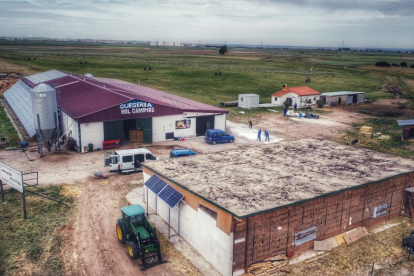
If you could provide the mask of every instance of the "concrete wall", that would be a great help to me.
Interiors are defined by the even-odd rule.
[[[196,211],[184,202],[180,203],[180,235],[204,257],[208,261],[221,273],[226,276],[232,275],[233,253],[233,232],[228,235],[216,226],[216,220],[200,209]],[[145,201],[148,193],[148,205],[154,210],[168,223],[168,212],[169,206],[159,198],[156,201],[156,195],[145,187]],[[178,205],[170,211],[170,224],[175,231],[178,231]],[[147,173],[143,172],[144,182],[150,177]],[[171,229],[171,235],[176,234]]]
[[[102,149],[103,148],[104,134],[104,126],[103,122],[97,122],[95,123],[87,123],[81,124],[81,137],[82,147],[88,146],[89,143],[92,143],[94,145],[94,149],[98,148],[98,147]]]
[[[78,125],[77,121],[72,118],[64,112],[62,110],[61,115],[61,128],[63,133],[65,134],[66,138],[68,138],[69,132],[70,131],[72,131],[71,137],[77,142],[77,146],[79,147]]]

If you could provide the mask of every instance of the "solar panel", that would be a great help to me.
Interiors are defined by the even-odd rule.
[[[157,195],[172,208],[174,208],[179,201],[181,201],[184,196],[179,192],[169,185],[165,185],[167,186]]]
[[[167,186],[167,183],[166,183],[156,175],[154,174],[145,182],[145,186],[146,186],[157,195],[158,194],[159,194],[162,189],[166,186]]]

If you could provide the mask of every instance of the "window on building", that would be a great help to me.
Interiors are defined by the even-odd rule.
[[[206,213],[215,220],[217,220],[217,212],[216,212],[213,210],[203,205],[199,204],[199,209],[205,212]]]
[[[241,102],[243,102],[243,97],[241,97]]]
[[[276,97],[274,97],[274,101],[277,101],[279,99]]]
[[[122,159],[123,163],[133,162],[133,156],[131,155],[129,156],[123,156]]]

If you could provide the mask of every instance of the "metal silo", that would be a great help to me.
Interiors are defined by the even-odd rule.
[[[33,115],[35,126],[36,131],[39,139],[40,139],[44,142],[56,139],[57,121],[57,107],[56,92],[54,88],[46,84],[42,83],[31,90],[32,103]]]

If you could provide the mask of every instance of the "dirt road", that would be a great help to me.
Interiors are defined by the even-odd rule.
[[[107,180],[100,180],[92,177],[75,185],[67,186],[68,192],[77,195],[74,214],[66,229],[62,229],[64,237],[63,250],[64,275],[196,275],[198,270],[164,239],[161,240],[162,254],[164,259],[170,262],[152,268],[144,272],[140,270],[140,260],[133,260],[128,256],[126,246],[119,243],[115,230],[116,221],[120,214],[120,208],[127,203],[124,199],[124,195],[132,188],[142,184],[142,174],[137,173],[129,175],[111,175]]]

